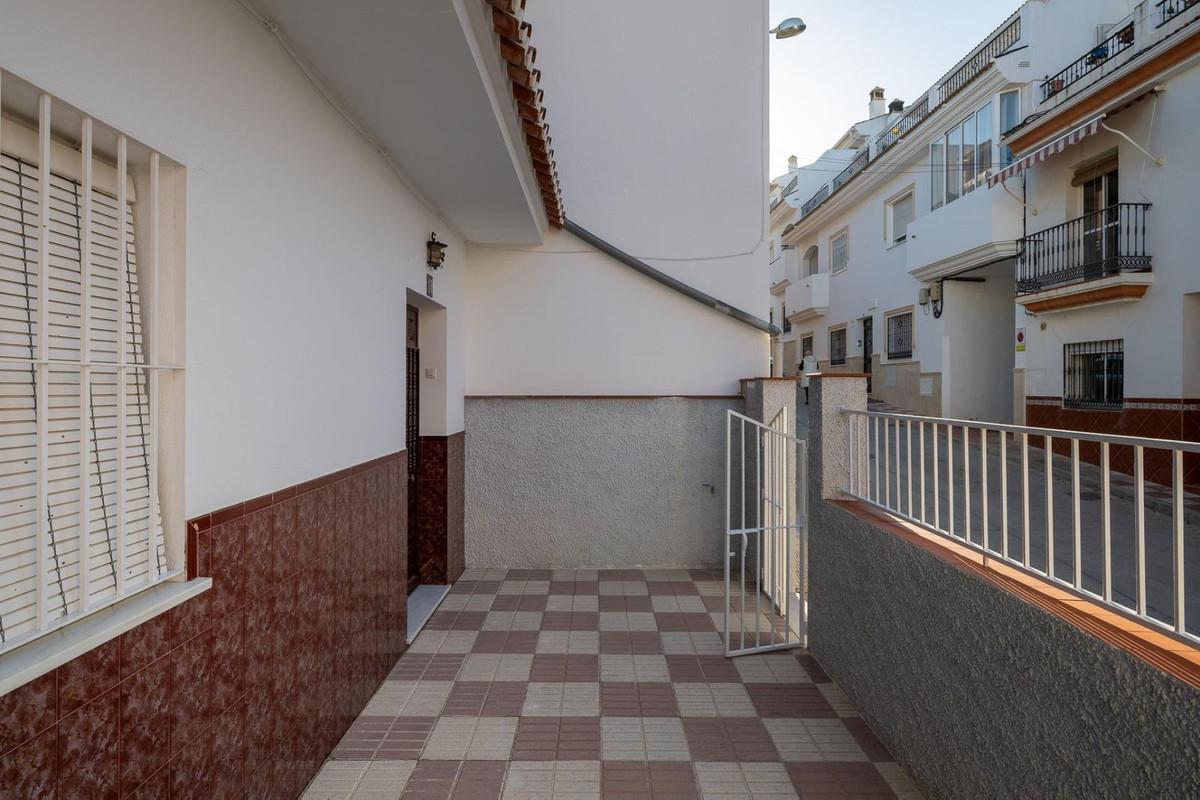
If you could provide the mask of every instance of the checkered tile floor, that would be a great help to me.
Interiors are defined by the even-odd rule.
[[[695,570],[467,570],[309,786],[305,798],[511,798],[515,800],[678,798],[921,798],[915,786],[812,657],[800,650],[725,659],[718,629],[723,616],[723,585],[718,574]]]

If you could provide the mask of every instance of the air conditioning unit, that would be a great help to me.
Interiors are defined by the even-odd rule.
[[[930,303],[930,289],[926,287],[919,290],[919,305],[926,306]]]

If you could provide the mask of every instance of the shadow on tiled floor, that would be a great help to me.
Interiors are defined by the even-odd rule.
[[[309,786],[305,798],[510,798],[517,800],[605,798],[920,798],[915,786],[816,662],[801,650],[726,659],[718,631],[723,613],[723,585],[714,573],[682,570],[469,570],[448,596]]]

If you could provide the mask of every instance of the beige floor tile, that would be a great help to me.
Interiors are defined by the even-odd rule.
[[[310,783],[303,795],[304,800],[366,800],[370,798],[389,798],[396,800],[400,797],[415,766],[415,761],[347,761],[328,761]]]
[[[482,629],[492,631],[537,631],[541,628],[542,612],[520,611],[490,611],[485,618]]]
[[[725,652],[721,635],[715,632],[684,632],[661,632],[660,637],[662,642],[663,650],[666,655],[719,655]]]
[[[675,581],[684,582],[692,580],[687,570],[679,569],[651,569],[649,570],[644,570],[643,574],[647,582],[654,581]]]
[[[517,728],[517,717],[443,717],[438,720],[426,743],[421,755],[422,760],[508,760]]]
[[[536,651],[539,654],[574,654],[595,655],[599,653],[599,633],[595,631],[542,631],[539,635]]]
[[[453,684],[453,681],[384,681],[361,713],[368,716],[436,716],[441,712]]]
[[[648,589],[645,581],[599,581],[599,594],[602,595],[644,596],[648,595]]]
[[[528,681],[533,659],[532,654],[512,654],[472,653],[467,656],[457,677],[458,681]]]
[[[471,652],[478,633],[474,631],[423,630],[409,647],[409,652],[420,653],[465,654]]]
[[[546,611],[581,612],[598,612],[598,595],[550,595],[546,607]]]
[[[600,761],[558,761],[554,762],[513,762],[509,767],[505,782],[502,800],[596,800],[600,797],[601,785]]]
[[[450,593],[444,598],[438,607],[439,611],[489,611],[494,600],[494,595],[488,594],[474,595]]]
[[[666,613],[706,613],[706,608],[701,597],[694,595],[672,596],[651,596],[653,612]]]
[[[739,683],[674,683],[673,687],[681,717],[757,717],[757,712],[745,687]]]
[[[783,761],[836,761],[840,762],[867,761],[867,757],[852,735],[838,719],[801,719],[779,718],[762,720]]]
[[[760,654],[740,656],[733,661],[744,683],[810,683],[811,680],[798,661],[789,651],[778,654]]]
[[[686,739],[680,718],[602,717],[602,756],[604,760],[653,761],[687,761],[690,757]]]
[[[644,631],[648,632],[657,630],[657,624],[653,612],[599,612],[599,625],[601,631]]]
[[[528,684],[525,700],[522,711],[522,716],[598,716],[600,712],[599,701],[599,683],[587,682],[535,682]]]

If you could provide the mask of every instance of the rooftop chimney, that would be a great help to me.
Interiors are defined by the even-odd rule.
[[[798,168],[798,159],[796,155],[791,155],[788,159],[788,164],[789,170],[794,170]]]
[[[874,118],[883,115],[886,111],[885,90],[881,87],[876,87],[870,91],[869,118]]]
[[[898,113],[903,111],[905,107],[905,102],[899,98],[892,100],[888,107],[888,111],[894,113]]]

